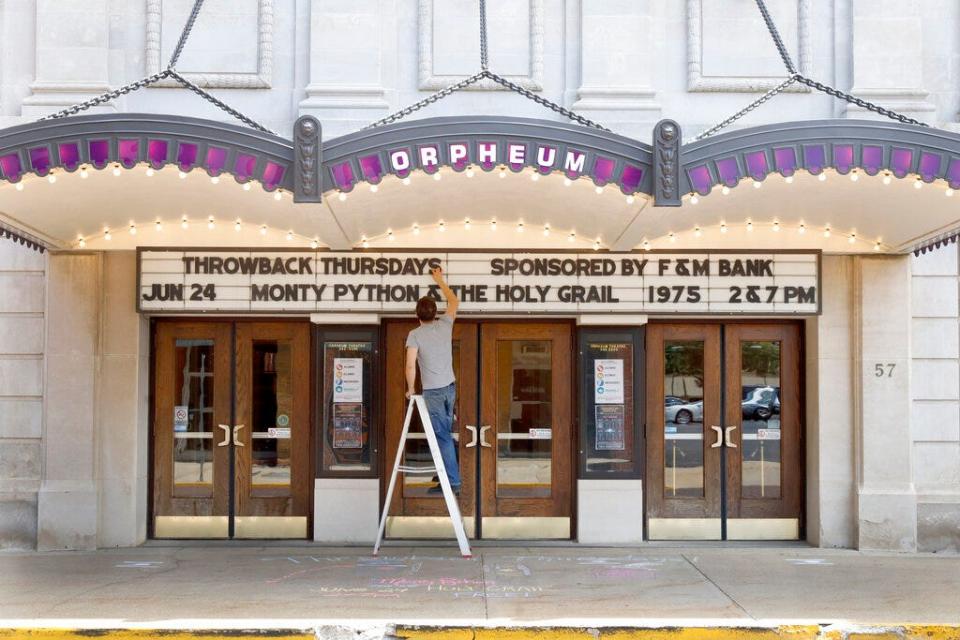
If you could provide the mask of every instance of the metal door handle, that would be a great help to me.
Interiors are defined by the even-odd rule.
[[[224,440],[216,444],[220,447],[226,446],[230,444],[230,429],[229,425],[219,424],[218,427],[224,430]]]
[[[727,426],[724,431],[724,443],[726,447],[737,448],[737,445],[731,441],[731,432],[738,427],[736,426]]]
[[[723,432],[722,427],[718,426],[711,426],[711,429],[717,431],[717,438],[716,442],[711,445],[710,444],[711,448],[720,448],[723,444]]]
[[[467,448],[472,448],[477,445],[478,441],[477,427],[473,425],[465,425],[465,428],[471,432],[471,441],[464,445]]]
[[[485,436],[485,431],[492,427],[489,425],[480,426],[479,433],[480,443],[481,447],[485,447],[490,448],[492,445],[486,441]]]
[[[238,440],[238,431],[245,426],[241,424],[242,425],[233,425],[233,442],[235,446],[242,447],[246,445]]]

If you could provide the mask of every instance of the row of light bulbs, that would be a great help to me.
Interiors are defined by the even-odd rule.
[[[288,230],[285,237],[289,243],[298,238],[304,239],[304,237],[294,233],[292,230]],[[216,220],[214,216],[209,216],[205,224],[210,231],[216,229]],[[127,229],[129,234],[132,236],[138,235],[138,228],[135,222],[131,221]],[[105,241],[111,241],[113,236],[112,230],[109,227],[105,227],[102,236]],[[187,231],[190,227],[190,222],[187,216],[183,216],[180,221],[180,228]],[[241,219],[237,218],[233,224],[234,231],[238,233],[243,230],[243,224]],[[160,219],[156,219],[153,224],[154,231],[158,233],[163,231],[163,223]],[[82,234],[77,237],[77,244],[79,248],[86,248],[86,239]],[[268,225],[262,224],[259,228],[260,235],[266,236],[268,232]],[[319,242],[318,238],[313,238],[310,242],[311,248],[315,249],[319,247]]]
[[[392,228],[388,228],[386,233],[375,237],[380,238],[386,237],[388,241],[395,241],[396,237]],[[542,236],[549,237],[553,231],[549,223],[545,223],[542,228]],[[517,233],[522,233],[526,231],[526,224],[521,220],[517,222],[515,229]],[[435,226],[437,231],[442,233],[446,231],[447,226],[444,220],[440,220]],[[465,231],[470,231],[474,225],[470,218],[465,218],[463,222],[463,227]],[[498,228],[498,223],[496,218],[492,218],[489,223],[489,228],[491,232],[496,232]],[[568,241],[572,243],[578,239],[575,230],[571,230],[566,236]],[[411,228],[412,235],[418,235],[421,233],[421,226],[415,222]],[[367,249],[370,245],[370,237],[363,235],[361,241],[361,246]],[[601,246],[601,240],[599,237],[594,240],[593,246],[594,250],[599,250]]]
[[[118,163],[114,163],[111,171],[113,176],[118,177],[123,174],[123,167]],[[81,179],[87,179],[90,174],[89,169],[87,165],[81,165],[78,172]],[[54,185],[57,181],[57,173],[52,169],[46,176],[47,182]],[[153,177],[157,171],[151,166],[147,165],[145,173],[146,177]],[[241,184],[243,191],[251,191],[253,180],[249,180]],[[278,188],[274,192],[273,196],[274,200],[279,201],[283,199],[282,190]],[[15,184],[15,189],[22,192],[25,188],[25,182],[22,180]],[[210,176],[210,184],[219,184],[221,179],[219,175]],[[178,169],[178,177],[181,179],[187,179],[188,173]]]

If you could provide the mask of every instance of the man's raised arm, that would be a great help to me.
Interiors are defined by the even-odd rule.
[[[459,299],[443,278],[442,270],[439,266],[431,270],[431,274],[434,280],[441,290],[444,296],[446,303],[446,308],[445,315],[450,317],[451,319],[455,318],[459,305]]]

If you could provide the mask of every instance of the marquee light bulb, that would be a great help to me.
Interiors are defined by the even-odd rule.
[[[435,181],[439,181],[442,179],[442,175],[438,170],[437,172],[433,174],[433,178]]]
[[[137,231],[135,224],[131,223],[129,226],[129,231],[130,235],[136,235]]]
[[[794,177],[793,175],[789,175],[785,177],[785,182],[788,184],[792,184],[794,181]]]
[[[84,166],[85,167],[81,167],[79,174],[82,179],[87,179],[89,175],[89,173],[86,167]]]
[[[773,226],[773,231],[775,232],[779,232],[780,230],[780,225],[779,221],[775,220],[774,219]]]
[[[80,249],[85,248],[86,244],[85,240],[82,236],[78,238],[78,245]]]
[[[474,177],[475,173],[475,172],[472,166],[468,166],[465,173],[466,173],[466,177],[470,178]]]
[[[115,164],[112,170],[112,175],[116,177],[121,175],[121,168],[119,163]]]
[[[242,189],[245,191],[250,191],[251,189],[251,185],[249,182],[245,182],[244,184],[243,182]]]
[[[188,220],[186,216],[184,216],[181,221],[181,228],[185,230],[188,229],[189,225]]]
[[[464,222],[464,229],[468,232],[471,228],[471,222],[469,218],[466,218]]]
[[[496,219],[492,219],[490,225],[491,231],[496,231],[497,229],[497,223]]]
[[[361,244],[363,248],[369,248],[369,242],[365,235],[362,239]]]
[[[235,232],[239,232],[243,229],[242,228],[241,220],[238,218],[235,222],[234,228]]]
[[[601,245],[600,238],[596,239],[594,243],[593,248],[594,251],[598,251],[600,249]]]
[[[630,195],[626,196],[626,202],[628,205],[632,205],[635,201],[635,197],[633,195]]]
[[[155,171],[152,167],[148,167],[146,170],[146,176],[149,177],[153,177],[155,173]]]
[[[699,199],[698,195],[694,194],[692,194],[690,198],[690,204],[692,205],[696,205],[699,203]]]
[[[22,192],[23,191],[25,187],[23,182],[17,182],[15,186],[15,189]]]
[[[56,178],[55,174],[51,173],[48,176],[48,181],[51,185],[52,184],[56,183],[57,178]]]
[[[890,172],[885,172],[882,181],[883,185],[887,185],[891,184],[892,180],[892,176],[891,176]]]
[[[601,186],[596,186],[595,188],[595,192],[599,195],[603,193],[603,187]]]
[[[403,178],[401,182],[405,186],[409,186],[411,182],[411,180],[409,176]]]
[[[501,167],[500,170],[499,174],[499,178],[504,179],[506,178],[506,174],[505,167]]]
[[[572,181],[569,177],[565,177],[563,183],[565,187],[568,187],[572,185]]]
[[[827,225],[824,230],[823,234],[825,238],[830,238],[831,236],[831,229],[829,225]]]
[[[346,192],[341,191],[338,195],[338,197],[339,201],[343,202],[347,200],[347,196]]]
[[[648,240],[644,240],[642,244],[642,248],[646,251],[649,251],[651,247],[650,243]]]
[[[826,180],[827,177],[825,172],[821,171],[821,172],[818,176],[818,180],[822,182]]]
[[[945,190],[945,196],[948,197],[952,197],[954,194],[954,189],[953,189],[949,187]]]
[[[802,235],[805,234],[806,230],[805,224],[801,221],[798,228],[798,234]]]
[[[394,233],[393,233],[392,229],[388,229],[387,232],[388,240],[391,241],[395,241]]]
[[[181,180],[186,178],[187,176],[186,172],[185,172],[181,170],[178,172],[178,176]]]
[[[852,231],[848,239],[848,243],[853,244],[856,242],[856,233]]]
[[[875,251],[880,251],[881,249],[881,241],[878,239],[875,243],[873,249]]]
[[[721,220],[720,228],[720,232],[724,234],[727,233],[727,226],[725,222]]]
[[[292,230],[291,230],[287,232],[286,237],[287,241],[292,241],[294,236]]]
[[[377,193],[379,189],[378,185],[375,184],[371,184],[369,188],[371,193]]]
[[[540,179],[540,175],[535,169],[534,171],[531,175],[531,180],[535,182],[539,180]]]
[[[109,241],[113,238],[109,229],[105,229],[104,234],[104,240]]]
[[[669,232],[668,236],[671,243],[676,243],[676,236],[674,232]]]
[[[282,198],[282,191],[278,190],[274,193],[273,197],[275,201],[280,201]]]
[[[753,183],[753,187],[756,189],[758,189],[762,187],[762,182],[758,180],[754,180]]]
[[[859,174],[857,170],[853,169],[850,174],[850,180],[856,183],[859,179]]]
[[[549,224],[544,224],[543,235],[547,238],[550,234],[550,228]]]
[[[314,248],[314,250],[318,248],[319,244],[318,240],[316,238],[312,240],[310,245],[313,250]]]
[[[695,226],[694,231],[694,236],[698,238],[702,237],[702,232],[700,227],[699,226]]]
[[[721,190],[721,194],[725,196],[730,194],[730,189],[728,186],[724,185]]]
[[[753,230],[753,225],[752,221],[748,219],[746,223],[746,231],[748,232],[752,232]]]
[[[576,240],[576,235],[574,231],[573,232],[572,230],[568,236],[568,242],[572,243]]]
[[[523,233],[524,231],[524,223],[520,220],[517,225],[517,229],[516,229],[518,233]]]
[[[914,188],[916,189],[920,189],[923,187],[923,183],[922,179],[918,176],[915,181],[914,184]]]
[[[213,230],[215,226],[215,221],[213,217],[214,216],[210,216],[208,220],[208,229]]]
[[[444,232],[445,230],[445,224],[443,220],[438,221],[438,231],[440,232]]]
[[[162,224],[161,222],[158,218],[155,222],[155,231],[157,232],[161,232],[162,230]]]
[[[412,228],[412,231],[414,235],[419,235],[420,231],[420,228],[418,224],[414,224]]]
[[[267,226],[265,225],[261,225],[259,232],[260,232],[260,235],[265,236],[267,233]]]
[[[211,176],[210,180],[211,184],[217,185],[220,182],[220,180],[219,176]]]

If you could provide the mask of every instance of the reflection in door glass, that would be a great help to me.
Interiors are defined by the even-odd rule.
[[[543,498],[551,496],[552,420],[552,342],[548,340],[503,340],[497,342],[496,395],[497,404],[496,421],[497,444],[497,496],[515,498]]]
[[[418,412],[414,411],[411,422],[410,431],[405,447],[403,465],[428,467],[434,464],[423,431],[423,425]],[[443,498],[442,493],[428,493],[429,489],[440,485],[437,475],[407,473],[401,476],[403,484],[403,494],[405,498]],[[461,431],[460,422],[461,395],[459,387],[454,403],[454,419],[451,429],[455,443],[459,443]],[[455,377],[459,382],[460,378],[460,340],[454,340],[452,344],[452,365]],[[420,379],[418,370],[415,388],[420,392]],[[458,465],[460,460],[459,444],[456,449]],[[405,413],[394,418],[403,421]],[[403,411],[406,412],[407,402],[403,403]],[[404,349],[403,357],[406,358]]]
[[[742,463],[742,498],[779,498],[781,485],[780,444],[780,382],[781,346],[779,341],[743,341],[741,345],[741,353]]]
[[[664,347],[664,495],[671,497],[702,497],[704,493],[703,435],[704,365],[704,341],[665,341]]]
[[[183,486],[207,486],[213,483],[214,340],[177,339],[175,344],[176,382],[174,386],[173,447],[174,483]]]
[[[252,439],[252,485],[257,486],[288,486],[290,482],[291,437],[293,414],[293,388],[292,351],[289,341],[270,340],[253,342],[252,411],[253,423],[250,427]]]

